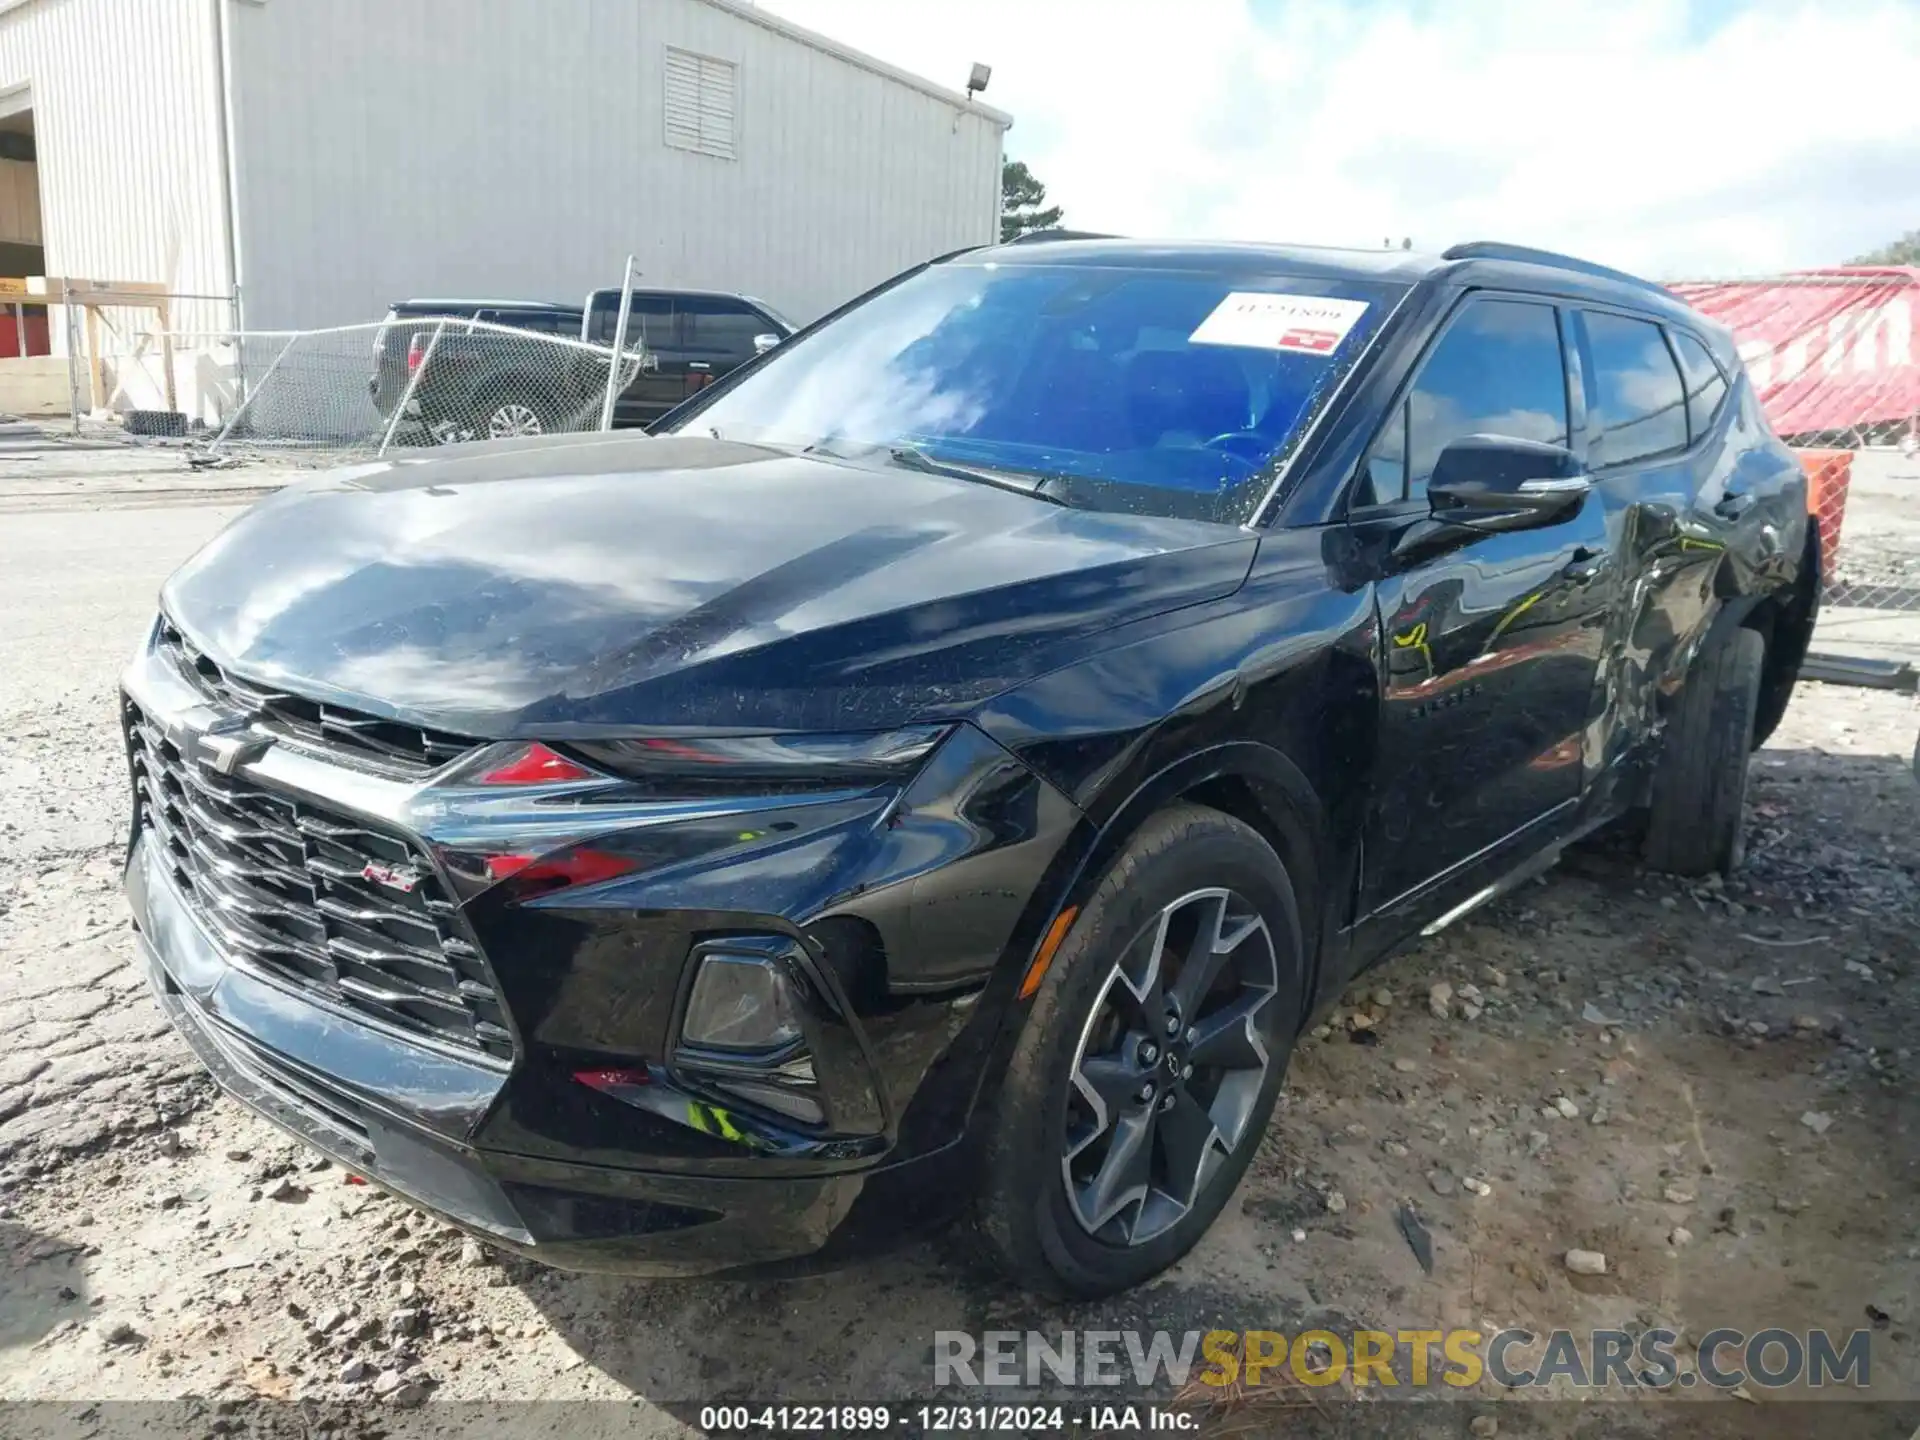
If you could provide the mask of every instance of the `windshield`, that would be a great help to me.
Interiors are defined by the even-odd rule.
[[[744,296],[744,300],[762,313],[762,315],[775,321],[788,335],[799,329],[786,314],[755,296]]]
[[[809,336],[788,342],[755,369],[668,428],[882,462],[903,446],[929,460],[1027,476],[1050,498],[1089,508],[1245,522],[1266,491],[1273,461],[1289,448],[1406,288],[1388,283],[1279,274],[1222,274],[1096,264],[972,261],[935,265],[901,282]]]

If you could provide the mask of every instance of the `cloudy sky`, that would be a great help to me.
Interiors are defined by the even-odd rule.
[[[1495,238],[1558,248],[1669,279],[1841,262],[1920,224],[1920,0],[1096,0],[761,0],[765,8],[957,89],[974,59],[994,66],[987,101],[1015,116],[1007,153],[1030,164],[1074,226],[1146,236],[1205,236],[1375,245],[1388,235],[1434,251],[1463,238]]]

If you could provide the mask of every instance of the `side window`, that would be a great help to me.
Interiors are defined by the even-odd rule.
[[[1688,445],[1687,408],[1681,378],[1660,328],[1652,322],[1590,311],[1583,316],[1592,363],[1589,415],[1593,465],[1598,468],[1623,464],[1683,449]]]
[[[721,299],[697,298],[684,303],[690,317],[691,329],[687,342],[689,348],[715,357],[730,367],[745,363],[754,357],[753,338],[771,329],[764,320],[743,303]]]
[[[686,348],[683,334],[684,318],[671,295],[636,295],[632,303],[629,324],[630,332],[637,334],[647,350],[680,350]]]
[[[630,343],[636,337],[649,350],[681,348],[674,333],[674,308],[671,296],[635,292],[631,303],[628,326]],[[594,339],[604,345],[612,345],[618,327],[619,305],[617,291],[608,303],[594,311]]]
[[[1706,347],[1693,336],[1681,331],[1669,331],[1680,363],[1685,389],[1690,438],[1697,439],[1711,427],[1725,401],[1729,383]]]
[[[1556,313],[1551,305],[1521,301],[1475,300],[1458,312],[1425,360],[1410,393],[1375,440],[1366,463],[1366,477],[1374,491],[1373,503],[1424,497],[1438,455],[1451,441],[1471,434],[1495,434],[1565,445],[1569,434],[1565,368]]]

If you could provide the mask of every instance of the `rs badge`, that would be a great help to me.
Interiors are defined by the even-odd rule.
[[[403,893],[412,893],[422,878],[421,872],[404,865],[388,865],[377,862],[367,862],[360,872],[361,878]]]

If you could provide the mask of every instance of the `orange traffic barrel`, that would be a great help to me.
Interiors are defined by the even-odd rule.
[[[1821,574],[1824,582],[1831,583],[1835,570],[1851,475],[1853,452],[1845,450],[1801,449],[1796,451],[1808,476],[1808,512],[1819,521],[1821,541]]]

